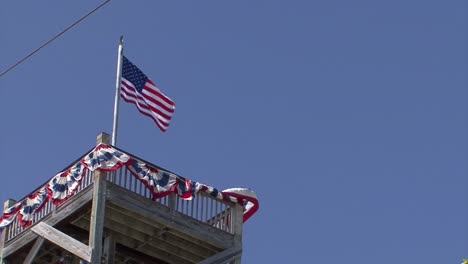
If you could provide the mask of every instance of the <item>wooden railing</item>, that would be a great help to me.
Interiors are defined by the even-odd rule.
[[[23,232],[30,227],[24,227],[20,225],[18,217],[2,231],[5,232],[5,241],[7,242]],[[40,221],[55,211],[57,206],[53,204],[51,200],[47,200],[41,210],[35,212],[32,216],[32,225]],[[81,192],[88,187],[93,184],[93,172],[86,170],[83,176],[83,178],[74,195],[76,195]],[[25,200],[26,198],[22,199]]]
[[[159,203],[185,215],[206,223],[226,232],[234,233],[233,226],[231,224],[233,203],[217,199],[205,193],[201,192],[194,196],[192,200],[185,200],[172,193],[155,201]],[[151,199],[152,195],[149,189],[140,181],[135,178],[125,166],[113,172],[107,173],[107,180],[112,183],[145,197]]]
[[[217,199],[205,193],[201,192],[194,196],[192,200],[185,200],[179,197],[175,194],[171,194],[156,200],[159,204],[166,206],[172,210],[209,224],[223,231],[233,234],[235,233],[233,221],[234,217],[234,203]],[[106,176],[107,181],[124,188],[130,191],[152,200],[152,195],[149,189],[140,181],[135,178],[125,166],[113,172],[108,172]],[[7,243],[29,228],[20,225],[17,217],[11,224],[4,228],[4,238]],[[47,200],[45,204],[40,210],[33,213],[32,224],[33,225],[51,214],[56,210],[57,206],[53,204],[51,200]],[[93,185],[93,172],[86,170],[79,187],[74,196]],[[59,206],[66,206],[65,204]]]

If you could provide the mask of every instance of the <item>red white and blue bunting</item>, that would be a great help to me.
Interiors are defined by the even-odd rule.
[[[0,218],[0,230],[13,222],[17,216],[19,224],[25,227],[32,223],[33,214],[41,209],[45,204],[49,200],[56,205],[60,205],[74,195],[80,185],[86,170],[93,171],[97,170],[108,171],[114,171],[124,166],[131,172],[133,176],[144,184],[152,193],[153,199],[157,199],[163,197],[172,193],[176,193],[181,199],[191,200],[196,193],[203,192],[217,199],[237,203],[244,207],[244,211],[243,220],[245,221],[257,211],[259,207],[259,203],[255,193],[252,190],[244,188],[235,188],[219,191],[213,187],[197,182],[185,179],[170,172],[152,166],[138,159],[111,146],[105,144],[101,144],[96,147],[79,161],[64,171],[57,174],[45,185],[27,197],[22,201],[7,209]]]
[[[2,216],[1,218],[0,216],[0,228],[1,228],[8,225],[13,222],[16,218],[16,216],[20,209],[22,204],[19,202],[17,203],[11,207],[5,210]]]
[[[150,166],[136,159],[132,159],[127,165],[127,169],[149,189],[153,195],[153,199],[161,198],[175,191],[177,181],[177,177],[171,173],[160,170],[156,168]]]
[[[39,211],[45,204],[47,197],[47,191],[45,186],[40,189],[26,198],[21,205],[21,209],[19,210],[18,219],[21,225],[23,226],[27,226],[31,224],[33,215],[33,212]]]
[[[70,168],[58,174],[51,179],[46,187],[47,187],[47,197],[50,198],[55,205],[59,205],[66,201],[69,197],[73,196],[80,184],[84,173],[85,167],[82,163],[78,162]]]

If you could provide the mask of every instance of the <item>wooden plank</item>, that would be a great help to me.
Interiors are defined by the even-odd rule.
[[[178,248],[166,243],[162,240],[157,239],[153,232],[149,233],[144,233],[133,229],[131,225],[117,223],[117,222],[107,219],[105,228],[115,237],[116,243],[122,243],[122,240],[132,240],[135,245],[134,249],[139,250],[144,246],[151,254],[153,256],[170,263],[195,263],[199,260],[205,259],[203,257],[197,256],[188,252],[183,248]],[[87,224],[80,221],[74,223],[84,227]]]
[[[43,222],[41,222],[31,228],[33,232],[42,237],[57,245],[86,261],[91,262],[91,252],[90,248],[86,245],[80,242]]]
[[[122,224],[112,220],[108,220],[105,227],[110,229],[114,232],[127,236],[146,244],[160,251],[174,256],[178,259],[181,259],[186,261],[199,260],[205,258],[188,251],[184,248],[177,246],[172,245],[157,237],[157,234],[151,233],[146,233],[135,230],[133,226]]]
[[[175,213],[173,212],[177,211],[177,197],[175,193],[171,193],[170,195],[169,193],[168,200],[168,206],[170,209],[171,213]]]
[[[117,255],[123,255],[128,257],[125,252],[121,252],[118,248],[119,248],[119,244],[132,249],[134,253],[139,253],[139,258],[136,258],[137,259],[153,258],[161,261],[140,262],[143,263],[160,263],[165,264],[170,263],[179,264],[192,264],[196,262],[187,262],[182,259],[171,257],[167,252],[161,251],[156,248],[149,246],[147,242],[151,240],[152,236],[148,235],[145,242],[140,241],[119,233],[113,231],[106,228],[105,233],[106,236],[112,235],[113,238],[116,245],[116,249]],[[89,220],[81,217],[79,221],[74,221],[73,226],[74,224],[77,228],[88,229],[89,227]],[[130,227],[122,227],[127,229]],[[131,256],[131,258],[135,258],[134,256]],[[118,260],[115,262],[118,263]]]
[[[130,248],[142,254],[155,258],[167,263],[176,264],[193,264],[197,262],[184,260],[176,256],[171,255],[168,253],[154,248],[149,245],[148,244],[118,233],[112,233],[115,239],[117,244],[120,244]]]
[[[233,259],[237,258],[241,255],[242,251],[242,248],[240,247],[235,246],[235,247],[230,248],[223,251],[200,262],[197,263],[200,264],[223,264],[233,260]]]
[[[107,183],[106,176],[107,173],[99,170],[94,171],[94,178],[93,197],[91,213],[91,217],[89,237],[89,246],[91,249],[91,258],[93,264],[101,263],[102,251],[104,218],[106,197],[106,187]],[[97,137],[96,146],[102,143],[109,144],[109,135],[105,133],[100,133]]]
[[[171,230],[161,227],[155,227],[151,221],[141,218],[137,218],[133,215],[126,214],[117,209],[111,207],[107,207],[106,212],[105,229],[119,229],[116,224],[120,224],[129,226],[133,229],[147,235],[153,235],[152,240],[153,243],[157,243],[162,245],[167,244],[168,246],[172,246],[176,248],[181,248],[195,255],[193,256],[188,256],[196,259],[203,259],[213,255],[222,250],[221,249],[212,247],[211,245],[207,244],[200,240],[185,236],[184,238],[176,234]],[[89,219],[84,216],[80,220],[76,220],[72,223],[77,226],[86,229],[89,227]]]
[[[105,260],[105,264],[113,264],[115,261],[115,242],[112,235],[107,235],[104,241],[104,253],[103,253]]]
[[[90,187],[77,194],[71,198],[57,209],[54,213],[47,216],[40,221],[48,224],[52,226],[64,219],[83,207],[88,202],[92,199],[92,188]],[[7,242],[2,252],[4,258],[10,255],[35,239],[38,236],[29,229],[17,236],[13,239]]]
[[[233,228],[235,229],[233,230],[234,236],[234,243],[235,247],[243,249],[242,248],[242,242],[243,222],[243,207],[238,204],[237,204],[233,207],[232,214]],[[233,264],[240,264],[241,262],[241,254],[240,254],[234,259]]]
[[[105,198],[106,186],[107,182],[105,177],[107,173],[96,170],[95,175],[93,191],[93,198],[92,205],[90,226],[89,239],[89,245],[92,251],[92,263],[101,263],[102,252],[103,232],[104,221],[105,215],[105,204],[106,196]]]
[[[200,239],[181,232],[175,229],[169,229],[161,223],[141,216],[135,213],[124,208],[111,203],[107,203],[106,208],[106,218],[111,217],[113,220],[116,216],[120,219],[124,218],[127,222],[137,221],[142,222],[144,226],[150,226],[161,229],[168,229],[169,231],[166,236],[165,241],[168,242],[173,240],[178,244],[185,242],[190,242],[190,250],[196,254],[200,254],[205,257],[211,256],[215,253],[220,252],[223,248],[219,246],[215,246],[204,241]],[[157,203],[158,208],[159,208],[163,211],[168,211],[167,207]],[[121,216],[113,214],[114,215],[107,215],[108,209],[115,213],[118,212]],[[227,211],[226,214],[230,214],[230,211]],[[233,239],[234,235],[231,235],[231,239]],[[224,232],[228,232],[228,230],[223,230]],[[212,225],[211,223],[208,225]],[[164,197],[167,198],[168,196]]]
[[[161,264],[166,264],[168,263],[158,259],[157,259],[148,255],[142,254],[140,252],[125,246],[121,244],[116,244],[116,250],[119,254],[116,257],[116,263],[124,263],[122,264],[131,263],[142,263]],[[132,260],[136,262],[128,262],[128,260]]]
[[[204,241],[217,247],[227,248],[233,245],[234,243],[233,235],[190,217],[177,212],[171,213],[169,212],[169,208],[160,205],[151,200],[112,184],[109,184],[108,189],[108,199],[111,203],[124,208],[137,214],[143,217],[148,218],[170,228],[181,232]]]
[[[26,257],[26,258],[23,263],[24,264],[31,264],[35,256],[36,256],[44,241],[44,238],[40,237],[38,237],[36,241]]]
[[[195,259],[191,259],[184,257],[188,253],[181,249],[174,248],[171,251],[167,244],[155,242],[154,243],[152,235],[145,234],[138,232],[134,232],[127,226],[123,226],[119,229],[119,233],[112,229],[112,233],[117,237],[116,241],[119,243],[130,240],[134,241],[135,247],[132,247],[136,250],[148,253],[151,252],[151,255],[166,262],[170,263],[187,264],[196,263]],[[174,249],[178,251],[174,255]]]
[[[106,222],[105,226],[107,226],[108,219],[122,224],[131,226],[134,229],[140,232],[147,234],[152,234],[157,231],[157,236],[154,237],[154,241],[160,243],[166,243],[172,245],[176,247],[183,248],[188,251],[196,255],[197,256],[190,256],[188,257],[195,258],[199,257],[203,259],[210,256],[220,251],[219,249],[208,248],[204,246],[202,241],[195,239],[195,242],[189,238],[185,239],[179,237],[172,233],[171,230],[163,228],[157,228],[151,225],[151,221],[145,221],[142,219],[132,216],[126,215],[118,210],[117,210],[110,207],[106,209]]]

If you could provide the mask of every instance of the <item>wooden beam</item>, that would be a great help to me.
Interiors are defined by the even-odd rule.
[[[203,257],[201,257],[188,251],[184,248],[179,247],[169,244],[164,241],[157,238],[157,236],[151,233],[144,233],[134,229],[132,226],[119,224],[120,223],[110,220],[108,226],[106,222],[106,227],[108,227],[113,231],[134,239],[146,244],[147,245],[153,247],[155,251],[165,252],[167,254],[174,256],[178,259],[189,261],[195,261],[203,259]]]
[[[172,230],[161,228],[157,228],[151,225],[151,222],[137,217],[135,215],[131,216],[123,214],[120,210],[115,209],[109,206],[106,210],[106,220],[105,227],[112,228],[111,224],[122,223],[120,224],[131,226],[131,228],[144,234],[153,235],[153,242],[160,244],[166,244],[175,248],[181,248],[193,254],[186,256],[190,259],[204,259],[222,250],[219,249],[207,248],[203,246],[204,242],[197,239],[189,240],[192,238],[183,239],[178,237],[172,233]]]
[[[113,264],[115,261],[115,240],[114,240],[112,235],[107,235],[104,241],[104,253],[103,253],[105,260],[105,264]]]
[[[39,236],[36,240],[36,241],[31,249],[28,254],[25,260],[24,260],[23,264],[31,264],[33,260],[37,254],[41,247],[44,241],[44,238],[40,237]]]
[[[45,241],[42,246],[41,249],[34,259],[34,263],[53,263],[53,258],[57,258],[57,248],[61,249],[60,248],[54,244],[47,241]],[[39,235],[38,238],[40,237]]]
[[[60,247],[64,249],[86,261],[91,262],[91,252],[90,248],[86,245],[80,242],[43,222],[40,222],[31,228],[33,232],[42,237],[46,239]]]
[[[223,251],[200,262],[197,263],[199,264],[223,264],[233,260],[241,255],[242,251],[242,248],[240,247],[235,246],[235,247],[230,248]]]
[[[127,210],[132,211],[141,216],[152,220],[158,222],[167,227],[184,233],[218,247],[225,248],[231,247],[234,243],[233,235],[202,222],[198,220],[177,212],[171,213],[168,208],[151,200],[120,187],[109,183],[108,190],[108,199],[111,203],[124,208]]]
[[[74,196],[57,208],[55,212],[50,214],[40,221],[48,224],[52,226],[69,216],[83,207],[88,202],[92,199],[92,187],[89,187]],[[5,258],[21,248],[34,240],[37,236],[30,228],[14,238],[13,240],[7,242],[2,252],[4,258]]]
[[[168,200],[168,205],[170,209],[170,211],[173,215],[177,210],[177,198],[175,193],[171,193],[170,195],[169,193]]]
[[[118,233],[112,233],[117,243],[133,249],[143,255],[144,254],[163,261],[164,262],[172,264],[192,264],[196,262],[183,259],[152,247],[146,243]]]
[[[91,217],[89,237],[89,246],[92,252],[91,258],[93,264],[101,263],[102,252],[103,232],[104,220],[105,216],[106,188],[107,183],[106,176],[106,172],[98,170],[94,171],[93,197],[91,213]],[[100,133],[97,138],[96,145],[103,143],[105,144],[109,144],[109,135],[105,133]]]
[[[135,223],[141,223],[141,225],[136,226],[141,232],[148,232],[147,228],[154,228],[158,229],[165,242],[175,245],[182,246],[190,251],[203,257],[207,257],[221,251],[223,248],[218,246],[214,246],[198,238],[182,233],[177,230],[169,228],[156,221],[141,216],[111,203],[107,203],[106,217],[120,222],[131,221]]]
[[[119,224],[113,223],[109,225],[109,219],[106,223],[106,229],[115,238],[115,243],[119,243],[141,252],[169,263],[187,264],[194,263],[201,258],[199,257],[194,260],[182,257],[188,253],[175,247],[171,250],[169,245],[162,242],[155,242],[153,234],[145,234],[132,229],[130,225]],[[74,224],[85,227],[86,223],[82,220],[79,222],[75,222]]]
[[[242,252],[242,242],[243,222],[243,207],[238,204],[236,204],[232,209],[232,217],[234,232],[234,244],[236,248],[240,248]],[[241,254],[240,254],[234,258],[233,264],[240,264],[241,262]]]
[[[124,258],[120,263],[128,263],[129,258],[130,259],[138,263],[143,263],[162,264],[169,264],[159,259],[154,258],[148,255],[142,254],[140,252],[125,246],[121,244],[116,244],[116,250],[119,254],[120,256]],[[118,259],[116,262],[118,263]]]

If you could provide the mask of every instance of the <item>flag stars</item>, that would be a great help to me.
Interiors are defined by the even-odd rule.
[[[128,80],[132,83],[133,83],[136,89],[141,93],[145,84],[148,79],[148,77],[139,69],[134,65],[125,57],[123,57],[123,64],[122,77]]]
[[[167,129],[175,109],[175,104],[170,98],[163,94],[149,78],[139,69],[134,65],[125,57],[123,58],[121,85],[120,96],[126,101],[134,104],[141,113],[153,119],[158,127],[163,131]]]

